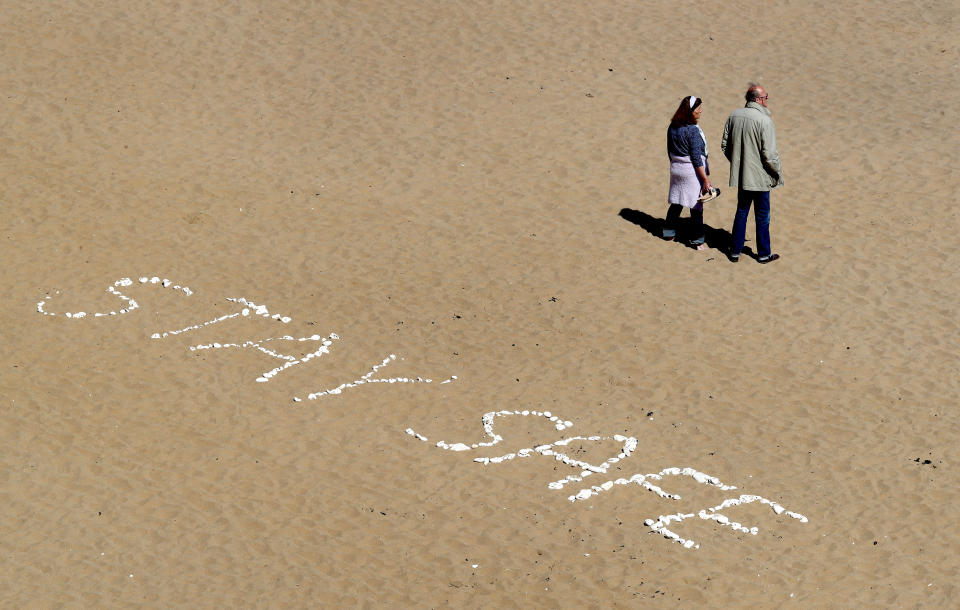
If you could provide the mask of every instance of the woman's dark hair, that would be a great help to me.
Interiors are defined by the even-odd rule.
[[[702,104],[702,99],[698,97],[691,108],[690,101],[691,96],[686,96],[681,102],[678,108],[671,119],[671,127],[696,124],[697,121],[692,112]]]

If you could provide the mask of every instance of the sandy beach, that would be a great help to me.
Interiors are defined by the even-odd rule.
[[[608,608],[857,607],[945,608],[956,605],[958,473],[958,217],[957,5],[947,2],[746,2],[735,7],[689,2],[272,2],[12,2],[0,12],[0,144],[3,280],[0,284],[0,607]],[[736,204],[719,144],[724,123],[752,80],[764,83],[776,128],[786,183],[772,194],[773,265],[724,257]],[[707,251],[659,239],[669,180],[664,131],[680,99],[701,96],[713,181],[724,193],[706,208]]]

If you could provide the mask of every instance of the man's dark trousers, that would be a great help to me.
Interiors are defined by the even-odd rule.
[[[769,227],[770,213],[770,191],[749,191],[738,189],[738,205],[733,227],[733,242],[730,254],[733,258],[739,256],[745,242],[746,225],[751,205],[754,205],[754,216],[756,228],[756,236],[757,254],[760,259],[768,258],[771,254]]]

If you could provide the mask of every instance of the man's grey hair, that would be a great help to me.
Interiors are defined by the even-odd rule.
[[[748,88],[745,95],[746,102],[755,102],[759,97],[758,92],[762,87],[761,83],[752,82],[748,83]]]

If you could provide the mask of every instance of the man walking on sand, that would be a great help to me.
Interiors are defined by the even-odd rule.
[[[764,264],[779,259],[779,255],[771,252],[769,229],[770,209],[770,191],[783,183],[780,158],[777,150],[775,130],[770,111],[767,107],[768,94],[761,85],[751,82],[745,96],[747,102],[745,107],[733,111],[726,122],[720,147],[730,163],[729,186],[738,188],[738,204],[733,226],[733,242],[727,258],[732,262],[738,262],[745,240],[746,224],[751,204],[754,208],[758,262]]]

